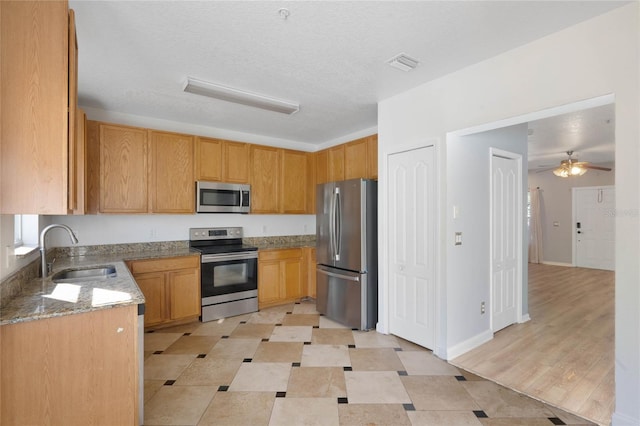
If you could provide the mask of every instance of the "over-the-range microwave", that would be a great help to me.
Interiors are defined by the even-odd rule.
[[[196,213],[250,213],[250,185],[202,181],[196,182]]]

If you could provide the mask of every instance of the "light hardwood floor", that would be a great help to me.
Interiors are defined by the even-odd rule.
[[[529,312],[531,320],[522,324],[515,324],[495,334],[494,339],[449,362],[459,367],[603,425],[609,425],[614,406],[614,272],[600,270],[533,264],[529,264]]]

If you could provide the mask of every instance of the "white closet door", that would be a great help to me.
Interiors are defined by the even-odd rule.
[[[389,239],[390,244],[388,266],[390,273],[390,319],[389,328],[391,333],[425,347],[435,348],[435,268],[436,184],[434,147],[425,147],[388,156],[389,181],[388,188],[388,212],[391,225]]]

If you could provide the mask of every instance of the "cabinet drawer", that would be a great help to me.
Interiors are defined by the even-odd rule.
[[[302,248],[296,248],[294,249],[275,249],[259,250],[258,255],[260,261],[279,260],[291,258],[302,258]]]
[[[200,265],[200,260],[199,256],[184,256],[180,257],[168,258],[161,259],[147,260],[133,261],[129,262],[131,271],[134,274],[165,271],[183,269],[196,268]]]

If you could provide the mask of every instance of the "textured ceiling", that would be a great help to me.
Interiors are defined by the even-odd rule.
[[[535,121],[528,123],[529,132],[528,141],[528,169],[542,169],[558,166],[561,160],[568,158],[566,151],[574,151],[572,158],[593,163],[611,163],[615,161],[614,155],[615,141],[615,112],[613,104],[606,105]]]
[[[409,1],[339,1],[232,1],[97,1],[71,0],[70,5],[76,12],[79,47],[79,97],[82,106],[266,136],[292,142],[322,144],[377,125],[377,102],[388,97],[620,6],[623,2],[599,1]],[[181,90],[187,76],[301,103],[300,112],[289,116],[185,93]],[[402,51],[421,62],[414,71],[407,73],[390,67],[385,62]],[[284,20],[277,10],[287,7],[291,14]]]

